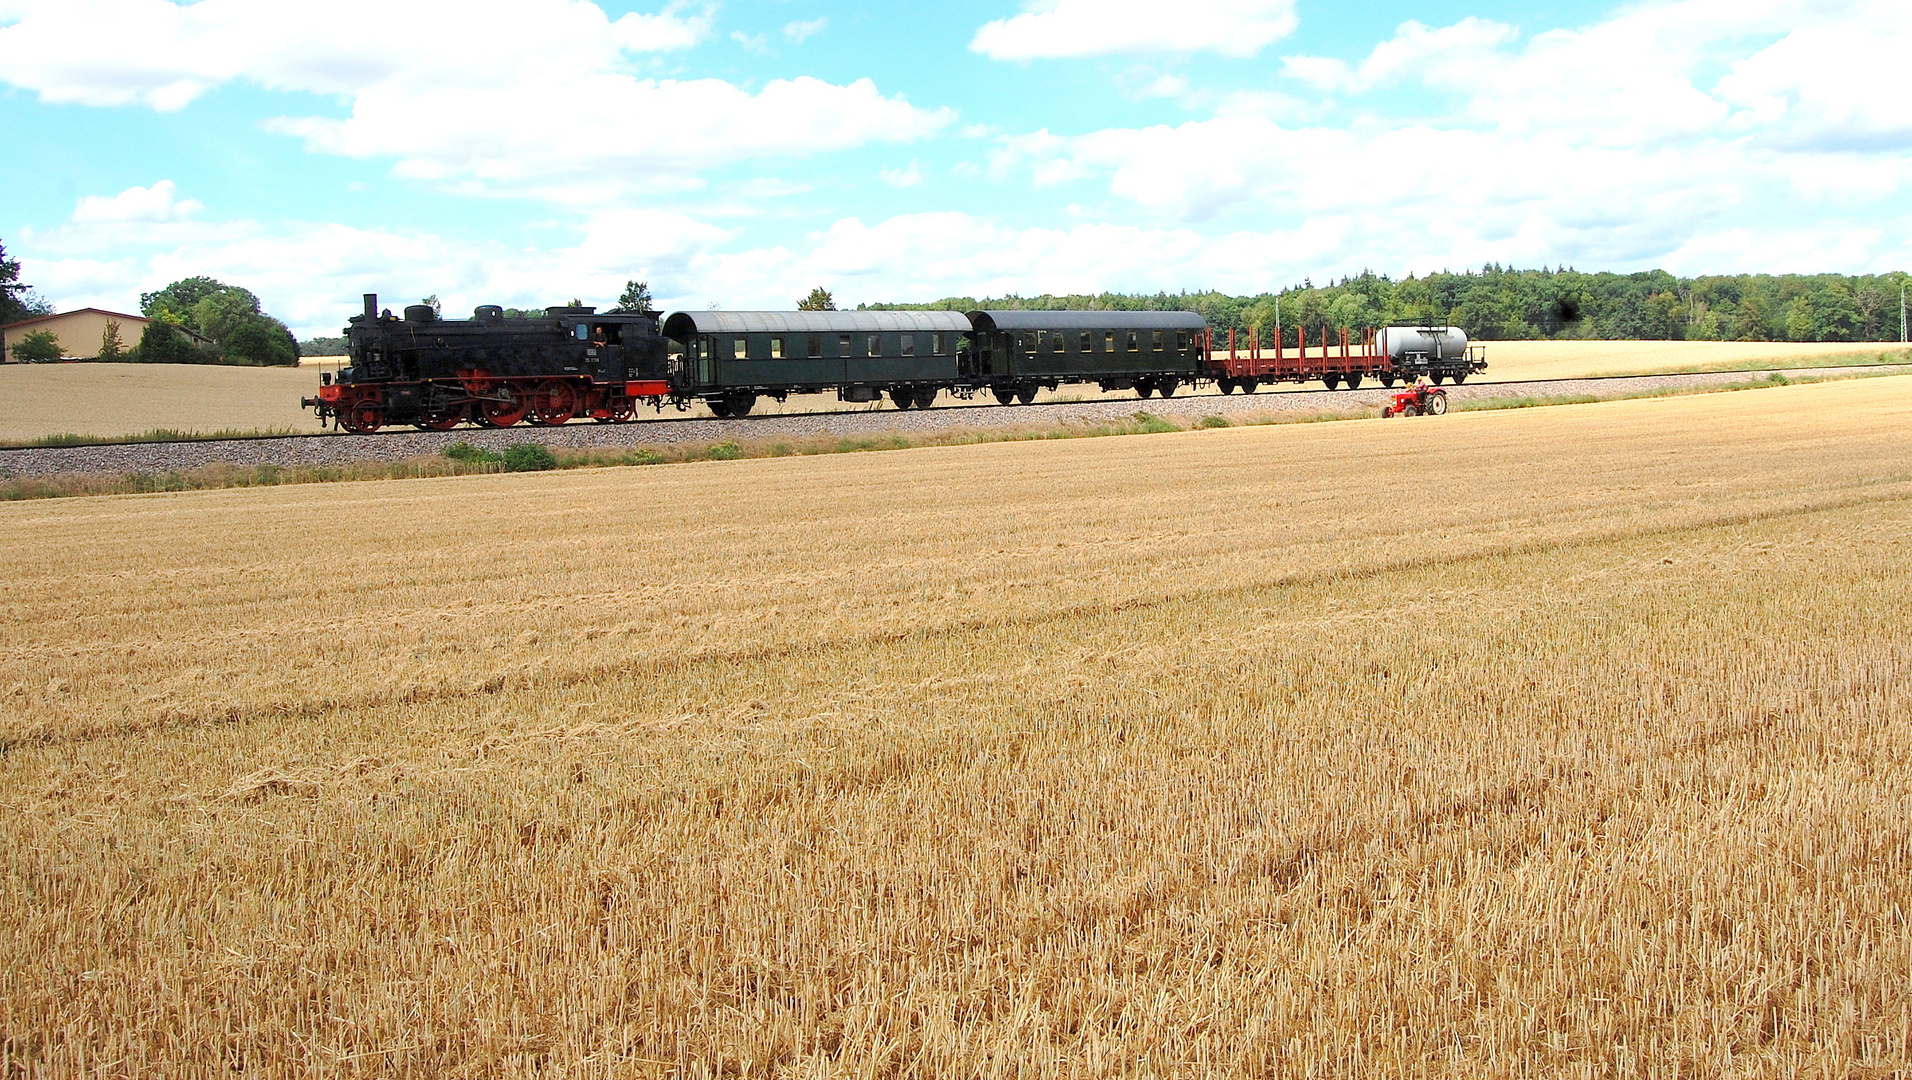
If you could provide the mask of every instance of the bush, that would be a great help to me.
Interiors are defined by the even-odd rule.
[[[1232,423],[1224,417],[1219,415],[1210,415],[1202,418],[1198,426],[1202,428],[1224,428],[1231,427]]]
[[[56,335],[52,331],[42,330],[27,333],[21,340],[11,346],[11,351],[16,361],[27,363],[58,362],[62,356],[62,348]]]
[[[1134,416],[1137,431],[1141,433],[1164,433],[1182,430],[1173,423],[1155,414],[1145,411],[1138,411]]]
[[[711,445],[707,451],[707,456],[712,460],[735,460],[743,457],[743,451],[740,445],[732,441],[723,441]]]
[[[502,456],[503,465],[507,471],[542,471],[556,468],[558,463],[555,457],[547,447],[539,443],[517,443],[507,448]]]
[[[495,463],[503,460],[503,456],[495,452],[464,441],[457,441],[445,447],[442,452],[443,456],[451,460],[469,463]]]

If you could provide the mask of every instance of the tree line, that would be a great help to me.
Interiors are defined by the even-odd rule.
[[[1902,272],[1866,275],[1714,275],[1686,278],[1658,270],[1627,274],[1582,272],[1569,268],[1516,269],[1491,263],[1478,270],[1412,275],[1399,280],[1367,271],[1319,287],[1308,281],[1273,292],[1237,296],[1215,291],[1144,294],[1115,293],[992,297],[951,297],[929,303],[857,305],[872,310],[1194,310],[1222,335],[1233,327],[1243,343],[1253,334],[1269,345],[1278,322],[1288,345],[1294,344],[1297,327],[1370,329],[1388,325],[1457,325],[1480,340],[1553,339],[1617,339],[1854,342],[1899,342],[1901,297],[1910,277]]]

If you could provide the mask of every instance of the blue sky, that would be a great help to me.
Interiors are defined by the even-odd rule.
[[[784,0],[641,4],[563,0],[343,0],[319,6],[227,0],[0,0],[0,237],[42,294],[61,307],[134,308],[138,293],[199,272],[248,286],[301,334],[334,332],[368,290],[402,303],[435,292],[455,311],[480,303],[610,302],[626,278],[645,278],[668,306],[785,307],[819,283],[848,303],[971,294],[1216,288],[1248,293],[1369,268],[1393,275],[1495,263],[1682,272],[1883,271],[1912,266],[1912,110],[1895,74],[1912,51],[1912,5],[1878,0],[1678,0],[1639,4],[1460,2],[1332,4],[1300,0],[1047,0],[917,5]]]

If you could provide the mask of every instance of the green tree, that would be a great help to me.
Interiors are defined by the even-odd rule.
[[[1731,335],[1733,340],[1748,341],[1768,341],[1771,336],[1768,326],[1765,306],[1757,295],[1749,293],[1743,297],[1732,320]]]
[[[11,346],[11,351],[17,362],[27,363],[41,363],[59,361],[62,356],[62,349],[58,337],[51,331],[42,330],[26,333],[22,339]]]
[[[154,335],[149,354],[147,336],[142,335],[140,360],[155,363],[227,363],[252,366],[297,364],[298,345],[282,322],[263,312],[258,297],[249,290],[198,275],[141,296],[142,312],[156,321],[182,327],[215,343],[212,349],[196,346],[171,330]]]
[[[619,297],[616,306],[612,309],[612,313],[639,313],[652,310],[654,301],[646,281],[629,280]]]
[[[126,350],[121,335],[120,324],[115,320],[108,320],[105,326],[99,348],[97,359],[103,362],[113,362],[123,359]]]
[[[798,310],[805,311],[833,311],[837,309],[833,295],[821,286],[817,286],[812,289],[808,296],[798,302]]]
[[[0,326],[40,315],[53,314],[53,306],[37,296],[30,287],[19,282],[20,266],[19,262],[6,256],[4,244],[0,244]]]
[[[192,315],[198,304],[209,297],[236,288],[206,276],[196,276],[177,281],[159,290],[141,295],[141,314],[150,319],[169,315],[175,324],[187,326],[197,332],[204,333],[205,329],[193,322]],[[254,310],[258,309],[257,299],[247,290],[237,289],[250,299]]]

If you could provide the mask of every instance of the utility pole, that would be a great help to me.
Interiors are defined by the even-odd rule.
[[[1901,344],[1908,344],[1908,334],[1906,287],[1905,282],[1902,281],[1901,296]]]

